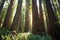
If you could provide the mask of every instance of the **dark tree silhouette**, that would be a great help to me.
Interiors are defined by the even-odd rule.
[[[32,0],[32,17],[33,17],[33,28],[32,28],[32,33],[34,33],[34,34],[39,34],[44,32],[44,28],[43,27],[44,25],[43,24],[42,14],[40,9],[40,18],[38,13],[37,3],[36,2],[37,2],[37,0]],[[40,0],[41,1],[41,0]],[[41,6],[41,5],[40,6]],[[41,8],[41,7],[40,7]],[[40,19],[41,18],[41,19]],[[42,21],[42,22],[41,22]]]
[[[42,0],[39,0],[39,7],[40,15],[39,13],[40,17],[40,20],[39,18],[40,22],[40,27],[43,33],[45,31],[44,22],[43,16],[42,5],[41,6],[42,2],[41,4]]]
[[[59,32],[60,30],[59,29],[58,20],[52,8],[52,6],[50,2],[50,0],[45,0],[46,4],[47,11],[48,15],[48,22],[49,20],[48,25],[48,33],[51,34],[54,38],[58,38],[56,39],[59,40],[59,34],[60,36]]]

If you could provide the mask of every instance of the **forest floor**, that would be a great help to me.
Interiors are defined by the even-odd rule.
[[[47,35],[42,34],[41,36],[41,34],[37,35],[34,34],[29,32],[23,33],[19,33],[21,32],[17,33],[16,31],[9,31],[4,29],[0,29],[0,40],[52,40],[52,37],[51,36],[47,34]]]

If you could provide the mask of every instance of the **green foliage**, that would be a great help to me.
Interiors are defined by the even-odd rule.
[[[12,31],[7,30],[3,28],[1,28],[0,31],[0,35],[2,40],[12,40],[17,39],[14,37],[16,37],[12,32]]]
[[[16,33],[12,33],[12,31],[7,30],[3,28],[1,28],[0,31],[0,35],[2,38],[2,40],[52,40],[52,37],[49,35],[42,35],[44,34],[40,35],[35,35],[31,33],[30,34],[26,33],[18,33],[14,34]]]
[[[10,38],[9,36],[11,35],[8,36],[8,34],[11,32],[3,28],[0,28],[0,34],[3,40],[5,40],[6,38],[6,40]],[[8,37],[8,38],[7,39],[7,37]]]
[[[0,33],[1,35],[5,35],[9,34],[9,31],[4,29],[5,28],[0,28]]]
[[[52,37],[49,35],[37,35],[31,34],[28,36],[28,40],[52,40]]]

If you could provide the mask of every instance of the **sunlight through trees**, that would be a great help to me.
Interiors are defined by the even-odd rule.
[[[0,0],[0,35],[2,36],[3,35],[5,37],[4,35],[9,34],[6,36],[10,38],[7,38],[5,39],[8,40],[8,39],[11,40],[10,37],[11,36],[12,36],[12,39],[15,40],[15,39],[18,40],[18,39],[21,40],[19,39],[24,40],[29,40],[27,39],[31,40],[29,39],[33,40],[31,39],[37,40],[37,38],[38,36],[38,40],[42,40],[47,37],[49,36],[47,35],[51,35],[48,37],[51,38],[52,36],[52,39],[51,40],[53,39],[60,40],[59,35],[60,37],[60,0]],[[43,37],[41,39],[41,34]],[[44,34],[46,36],[43,36]],[[46,39],[47,40],[48,40],[48,38]],[[37,37],[35,37],[36,35]],[[3,37],[2,38],[3,40]]]

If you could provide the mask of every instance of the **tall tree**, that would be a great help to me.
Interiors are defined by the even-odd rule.
[[[40,21],[41,21],[42,19],[41,17],[41,20],[40,19],[39,15],[38,14],[37,2],[37,0],[32,0],[32,15],[33,19],[32,23],[33,21],[33,26],[32,31],[34,34],[38,34],[42,33],[44,29],[43,30],[43,26]],[[40,26],[40,24],[41,24],[41,25]]]
[[[5,0],[1,0],[0,9],[0,18],[2,14],[1,11],[2,13],[2,11]],[[1,24],[1,17],[0,19],[0,26]]]
[[[9,4],[8,6],[9,2],[7,2],[8,0],[5,2],[7,4],[4,4],[4,6],[0,14],[0,27],[2,27],[3,23],[4,20],[6,15],[7,11]]]
[[[59,33],[59,31],[58,26],[59,28],[58,24],[58,20],[52,8],[52,6],[50,0],[45,0],[46,4],[47,11],[48,15],[48,20],[50,21],[46,23],[48,23],[48,33],[51,34],[54,38],[58,38],[56,39],[59,40],[59,38],[57,34]],[[57,22],[57,23],[56,24],[56,22]]]
[[[53,0],[52,3],[54,8],[53,8],[59,20],[60,20],[60,16],[59,18],[60,15],[60,13],[59,9],[60,11],[60,6],[58,2],[58,0]]]
[[[40,17],[39,16],[40,20],[40,26],[42,31],[44,32],[45,31],[44,22],[43,13],[42,9],[42,5],[40,4],[42,4],[42,0],[39,0],[39,11],[40,15],[39,13]]]
[[[20,31],[21,32],[22,31],[21,24],[21,14],[22,2],[24,0],[18,0],[18,5],[17,9],[13,22],[11,29],[14,31],[15,30],[16,31]]]
[[[4,28],[9,29],[11,28],[13,17],[13,13],[14,15],[13,11],[13,7],[15,3],[15,0],[10,0],[10,4],[8,8],[7,12],[3,25]]]
[[[2,2],[0,6],[0,15],[1,13],[5,0],[1,0]]]
[[[30,13],[29,12],[30,0],[26,0],[26,12],[25,23],[25,32],[28,32],[29,30],[30,25],[29,22],[30,22],[29,19],[30,19],[29,16]]]

